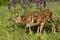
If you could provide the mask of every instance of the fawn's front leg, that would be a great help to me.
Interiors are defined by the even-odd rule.
[[[31,35],[32,34],[31,27],[29,27],[29,34]]]
[[[41,33],[43,28],[45,24],[44,20],[42,23],[41,21],[40,28],[40,33]]]

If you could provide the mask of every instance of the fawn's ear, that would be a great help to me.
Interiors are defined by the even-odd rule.
[[[21,20],[21,14],[19,13],[18,15]]]
[[[18,13],[15,14],[18,15]]]
[[[21,15],[19,12],[19,17]]]
[[[19,17],[21,17],[21,14],[19,12]]]
[[[20,13],[16,13],[16,15],[20,16]]]

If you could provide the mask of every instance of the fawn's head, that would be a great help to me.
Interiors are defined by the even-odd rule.
[[[18,13],[20,14],[16,13],[15,20],[14,19],[15,23],[21,22],[21,18],[20,13]]]

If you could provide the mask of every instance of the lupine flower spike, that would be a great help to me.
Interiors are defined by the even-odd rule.
[[[21,7],[24,8],[24,0],[21,0]]]
[[[15,0],[14,0],[12,0],[12,3],[15,8],[16,2]]]
[[[39,0],[36,0],[36,6],[39,7]]]

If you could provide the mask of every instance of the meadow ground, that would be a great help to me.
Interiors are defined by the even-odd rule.
[[[7,6],[4,6],[4,5],[0,6],[0,40],[60,40],[60,3],[56,3],[56,5],[51,5],[51,4],[48,5],[48,4],[46,8],[49,8],[52,11],[53,15],[52,15],[52,18],[54,21],[56,26],[56,30],[57,30],[56,34],[52,34],[52,32],[45,32],[43,31],[43,33],[42,34],[39,33],[37,36],[35,33],[32,34],[32,35],[29,35],[27,32],[28,29],[25,29],[23,24],[18,23],[18,24],[15,24],[13,22],[15,15],[16,12],[20,12],[21,13],[21,16],[24,16],[27,15],[28,12],[30,12],[30,11],[38,10],[39,11],[40,9],[39,8],[36,8],[35,4],[32,3],[32,4],[30,4],[30,8],[28,8],[26,7],[25,9],[22,9],[19,3],[19,5],[17,3],[16,8],[14,9],[13,7],[11,8],[12,10],[11,11],[8,11]],[[48,23],[45,26],[47,26],[48,28],[45,29],[45,30],[51,30],[51,29],[49,29],[49,27],[50,25]],[[34,29],[33,32],[34,32]],[[15,9],[17,9],[15,10]]]

